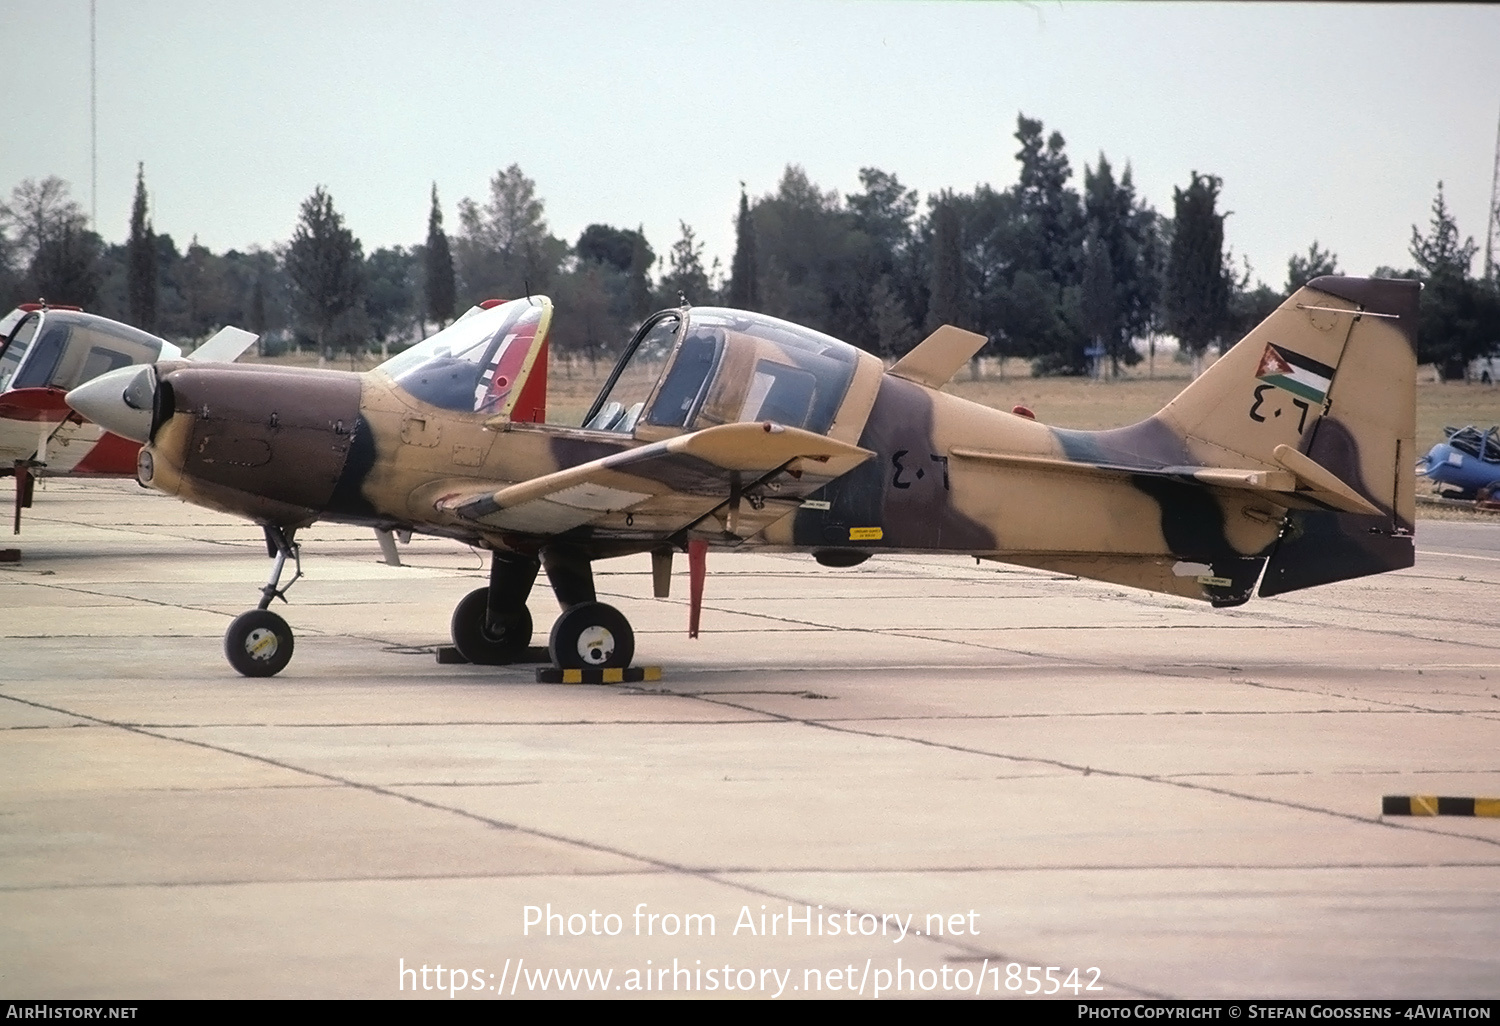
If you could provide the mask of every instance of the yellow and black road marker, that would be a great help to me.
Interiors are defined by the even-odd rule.
[[[1415,795],[1411,796],[1383,796],[1382,815],[1441,816],[1475,816],[1500,818],[1500,798],[1450,797]]]
[[[537,668],[536,679],[538,683],[589,684],[632,683],[661,680],[661,668],[656,666],[645,667],[562,669],[551,667]]]

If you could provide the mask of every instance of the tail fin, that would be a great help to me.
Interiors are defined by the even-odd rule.
[[[1280,467],[1299,470],[1275,450],[1288,445],[1368,501],[1380,514],[1294,510],[1267,563],[1259,594],[1264,596],[1413,565],[1416,332],[1420,284],[1414,281],[1324,276],[1301,288],[1156,416],[1182,439],[1198,465]]]

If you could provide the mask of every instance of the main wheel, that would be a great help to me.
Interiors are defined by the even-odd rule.
[[[232,621],[224,636],[224,650],[229,663],[242,675],[254,677],[268,677],[276,674],[287,666],[293,654],[294,641],[292,631],[284,619],[268,610],[256,609],[241,614]]]
[[[586,602],[566,609],[554,624],[549,639],[549,652],[555,666],[566,669],[593,668],[623,668],[629,666],[634,654],[633,632],[624,615],[610,605],[597,602]]]
[[[453,644],[460,654],[471,663],[479,665],[495,665],[509,663],[525,653],[532,639],[533,625],[530,612],[524,604],[506,610],[499,623],[492,627],[488,622],[488,588],[480,588],[467,595],[456,607],[450,623]]]

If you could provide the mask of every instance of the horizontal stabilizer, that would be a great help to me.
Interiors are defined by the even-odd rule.
[[[986,336],[943,324],[890,368],[889,374],[938,390],[951,379],[955,373],[975,356],[988,340]]]
[[[1286,445],[1278,445],[1274,454],[1282,469],[1247,469],[1189,466],[1174,466],[1155,468],[1078,462],[1050,457],[1015,454],[959,447],[953,449],[952,454],[960,458],[1036,471],[1117,477],[1124,476],[1160,477],[1211,487],[1253,492],[1288,508],[1331,510],[1372,515],[1380,511],[1331,472],[1308,457]]]
[[[195,349],[186,359],[197,362],[233,362],[258,340],[259,335],[231,326],[226,326]]]

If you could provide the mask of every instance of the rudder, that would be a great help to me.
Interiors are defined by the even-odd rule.
[[[1270,596],[1317,585],[1408,567],[1414,564],[1415,485],[1415,397],[1416,343],[1420,282],[1401,280],[1330,277],[1317,278],[1305,291],[1320,292],[1355,305],[1358,315],[1338,315],[1353,322],[1323,416],[1299,448],[1306,456],[1328,469],[1380,509],[1380,516],[1327,512],[1293,511],[1267,565],[1258,594]]]

